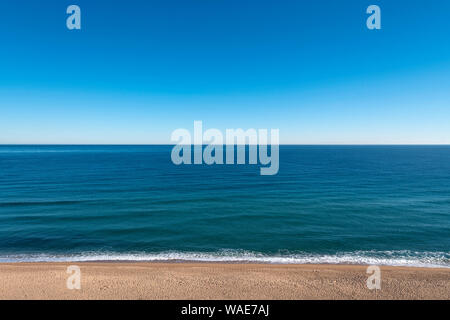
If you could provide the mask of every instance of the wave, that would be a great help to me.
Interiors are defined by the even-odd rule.
[[[4,202],[0,202],[0,207],[24,206],[29,206],[48,205],[65,205],[78,204],[87,202],[88,201],[76,200],[56,200],[54,201],[16,201]]]
[[[215,252],[190,252],[170,251],[154,253],[135,252],[131,253],[103,252],[88,252],[72,254],[22,254],[0,255],[0,262],[99,262],[103,261],[108,262],[128,262],[212,262],[235,263],[257,263],[280,264],[341,264],[364,265],[404,266],[417,267],[440,268],[450,268],[450,252],[417,252],[405,250],[399,251],[365,251],[345,252],[333,254],[322,254],[300,253],[291,254],[287,253],[279,254],[271,254],[240,250],[222,250]]]

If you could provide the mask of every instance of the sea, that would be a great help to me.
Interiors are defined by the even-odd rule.
[[[175,263],[184,261],[242,263],[273,263],[280,264],[299,263],[383,265],[450,268],[450,146],[319,146],[281,145],[279,151],[279,173],[271,176],[260,174],[260,165],[243,164],[239,165],[174,165],[171,160],[172,145],[127,146],[94,145],[1,145],[0,150],[0,262],[95,261],[162,261]]]

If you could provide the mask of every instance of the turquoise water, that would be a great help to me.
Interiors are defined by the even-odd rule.
[[[174,260],[227,261],[246,261],[284,263],[344,263],[431,266],[450,267],[450,146],[280,146],[280,174],[273,176],[260,176],[258,165],[173,165],[170,159],[171,146],[0,146],[0,261]]]

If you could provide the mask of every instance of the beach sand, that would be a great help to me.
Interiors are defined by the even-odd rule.
[[[369,290],[366,285],[366,280],[370,275],[366,273],[367,266],[329,265],[279,265],[255,264],[176,263],[91,263],[0,263],[0,299],[450,299],[450,269],[415,268],[403,267],[381,267],[381,290]],[[68,290],[66,284],[69,275],[66,270],[69,265],[78,265],[81,271],[81,290]]]

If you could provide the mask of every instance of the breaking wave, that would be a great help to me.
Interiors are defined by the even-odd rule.
[[[402,266],[419,267],[450,268],[450,252],[416,252],[404,250],[405,251],[364,251],[346,252],[330,254],[290,253],[270,254],[240,250],[221,250],[217,252],[186,252],[172,251],[153,253],[138,252],[130,253],[104,252],[88,252],[72,254],[22,254],[0,255],[0,262],[116,262],[194,262],[251,263],[288,264],[337,264],[370,265]]]

